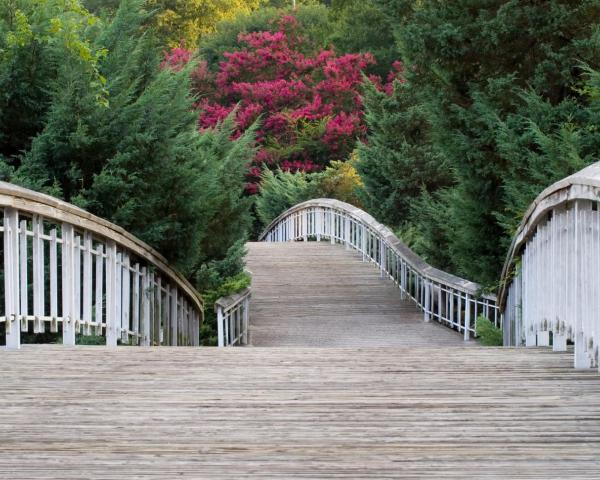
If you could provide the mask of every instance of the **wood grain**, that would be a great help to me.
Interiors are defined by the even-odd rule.
[[[169,348],[41,347],[25,346],[19,351],[0,351],[0,404],[0,479],[244,479],[335,478],[358,479],[403,478],[525,478],[548,479],[598,478],[600,467],[600,378],[596,373],[572,370],[570,355],[543,349],[494,349],[454,347],[337,348]]]
[[[370,262],[363,262],[357,253],[326,242],[292,242],[272,243],[248,243],[247,265],[252,274],[252,295],[250,319],[250,344],[257,346],[315,346],[330,347],[420,345],[463,345],[462,335],[435,322],[424,323],[422,314],[411,300],[401,300],[400,291],[389,278],[381,278],[377,266]]]

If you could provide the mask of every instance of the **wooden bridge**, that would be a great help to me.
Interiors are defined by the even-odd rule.
[[[597,371],[598,312],[587,306],[572,318],[563,316],[562,302],[542,302],[544,289],[531,287],[545,281],[542,266],[552,266],[552,282],[542,283],[572,303],[579,284],[573,278],[593,279],[597,272],[575,256],[583,251],[600,264],[600,220],[596,200],[599,183],[589,182],[589,170],[544,193],[528,214],[508,257],[501,299],[483,294],[476,284],[435,269],[415,255],[388,230],[359,209],[331,200],[314,200],[290,209],[269,226],[259,242],[248,244],[247,266],[253,277],[252,289],[218,302],[219,337],[222,345],[248,344],[246,348],[197,348],[199,325],[203,317],[203,302],[187,281],[169,267],[159,254],[118,228],[56,199],[0,184],[0,204],[4,209],[4,310],[1,318],[9,348],[0,350],[0,479],[235,478],[537,478],[541,479],[598,478],[600,470],[600,376]],[[504,328],[508,347],[484,348],[477,343],[476,318],[481,314]],[[21,329],[32,326],[38,331],[62,329],[64,345],[24,345],[19,349]],[[73,346],[77,332],[105,334],[107,347]],[[541,255],[549,247],[551,252],[575,251],[566,263],[559,255]],[[593,283],[585,283],[585,298],[595,302]],[[549,322],[549,305],[558,305],[555,322]],[[524,319],[519,304],[528,310]]]
[[[381,277],[378,269],[370,262],[363,262],[356,252],[325,242],[291,242],[273,243],[257,242],[248,245],[247,265],[252,273],[253,291],[249,341],[253,346],[288,347],[380,347],[403,346],[462,346],[464,342],[461,335],[435,322],[424,322],[422,313],[411,299],[402,299],[394,282],[387,277]]]

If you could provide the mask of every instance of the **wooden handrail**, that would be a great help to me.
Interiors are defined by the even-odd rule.
[[[12,328],[12,323],[20,318],[22,330],[28,329],[28,322],[34,318],[34,331],[44,331],[46,321],[50,322],[51,330],[56,331],[58,322],[63,322],[63,343],[74,344],[74,331],[85,325],[84,333],[106,334],[107,344],[116,345],[118,337],[127,342],[132,335],[140,344],[198,344],[199,325],[203,318],[204,305],[200,295],[182,274],[171,268],[161,254],[122,228],[64,201],[5,182],[0,182],[0,207],[4,212],[4,225],[5,314],[0,319],[6,321],[7,345],[18,348],[20,344],[19,328]],[[34,294],[33,311],[25,292],[29,286],[27,275],[28,269],[33,271],[32,286]],[[60,279],[62,302],[58,299],[59,255],[61,259]],[[32,258],[19,254],[19,250],[32,248]],[[143,331],[143,320],[154,322]],[[53,228],[49,235],[46,231],[50,224]],[[102,319],[91,319],[99,313]],[[44,253],[47,249],[50,253],[47,259]],[[131,320],[132,325],[120,325]],[[49,305],[50,315],[44,313]]]
[[[251,288],[247,287],[241,291],[229,296],[219,298],[215,303],[215,312],[217,313],[218,345],[220,347],[240,345],[246,345],[248,341],[249,313],[251,293]]]
[[[464,333],[465,341],[471,334],[476,335],[476,317],[482,313],[498,326],[500,320],[498,310],[495,304],[496,297],[492,295],[482,294],[480,286],[475,283],[440,270],[428,264],[395,236],[393,232],[364,211],[347,203],[332,199],[319,198],[301,203],[287,210],[270,223],[258,239],[264,241],[291,241],[328,238],[332,243],[341,243],[362,253],[363,259],[375,262],[380,267],[381,273],[389,276],[398,284],[403,296],[411,297],[424,312],[425,320],[433,318]]]
[[[503,316],[504,345],[552,346],[554,351],[566,351],[568,340],[575,344],[575,368],[589,368],[599,364],[598,349],[600,342],[600,196],[600,161],[546,188],[529,207],[513,239],[503,269],[499,300]]]

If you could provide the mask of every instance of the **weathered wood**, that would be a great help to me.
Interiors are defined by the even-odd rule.
[[[183,275],[170,267],[165,258],[151,247],[126,231],[122,228],[60,199],[4,182],[0,182],[0,208],[11,208],[50,219],[59,223],[69,224],[75,228],[88,231],[95,235],[114,241],[120,246],[157,267],[187,294],[199,310],[203,312],[203,302],[200,295]]]
[[[465,305],[473,311],[472,320],[477,318],[478,310],[486,312],[490,321],[499,326],[500,320],[499,311],[495,304],[495,296],[481,293],[481,287],[477,284],[432,267],[409,248],[389,229],[362,210],[349,204],[337,200],[321,198],[307,201],[294,206],[283,213],[269,224],[260,236],[260,240],[272,243],[314,239],[318,242],[322,239],[329,240],[331,244],[340,243],[362,254],[363,261],[371,261],[379,266],[381,276],[390,277],[400,287],[400,297],[407,296],[415,302],[422,311],[425,319],[432,319],[456,329],[464,328],[465,323],[448,315],[442,307],[450,296],[452,302],[460,300],[463,295],[468,295],[471,300]],[[471,321],[465,331],[465,339],[476,335],[476,321]],[[339,228],[342,219],[352,225],[349,229]],[[308,217],[308,232],[300,224]],[[395,267],[396,262],[400,262],[405,269]],[[360,235],[353,235],[352,230],[359,231]],[[402,271],[407,271],[409,276],[403,275]]]
[[[191,309],[196,310],[199,323],[203,321],[203,306],[200,295],[189,283],[170,267],[164,268],[162,257],[153,258],[153,250],[143,251],[145,245],[121,229],[74,206],[48,196],[0,182],[0,207],[3,211],[3,221],[0,231],[3,236],[4,254],[0,268],[4,272],[5,303],[0,322],[6,322],[7,347],[20,348],[20,331],[28,331],[32,325],[34,333],[45,332],[45,322],[49,322],[51,332],[57,332],[59,322],[63,331],[63,343],[71,346],[75,344],[76,333],[106,335],[107,344],[116,346],[119,339],[124,343],[139,344],[140,335],[140,261],[155,272],[157,282],[174,294],[173,308],[165,313],[165,323],[172,327],[173,345],[187,344],[197,326],[190,324]],[[45,258],[46,243],[49,251],[48,264]],[[50,305],[50,315],[45,314],[46,305]],[[49,298],[46,291],[46,279],[49,284]],[[45,224],[49,227],[49,235],[44,232]]]
[[[425,324],[421,313],[412,301],[402,300],[397,287],[392,279],[380,277],[379,270],[373,263],[361,262],[360,255],[339,245],[331,245],[326,242],[297,242],[275,243],[248,243],[247,265],[252,272],[252,298],[250,310],[250,344],[258,346],[380,346],[403,345],[460,345],[463,339],[458,333],[433,322]]]
[[[504,312],[504,341],[505,345],[548,346],[552,344],[554,351],[564,351],[569,340],[575,345],[574,366],[580,368],[600,367],[598,348],[600,341],[600,296],[597,291],[600,281],[600,207],[598,201],[600,189],[600,162],[564,180],[558,182],[540,195],[527,213],[515,237],[505,265],[500,296]]]
[[[181,348],[25,347],[19,351],[1,351],[0,477],[13,480],[82,479],[256,479],[325,478],[368,479],[397,478],[456,479],[475,478],[544,479],[598,478],[600,463],[600,377],[592,373],[572,370],[570,355],[545,350],[417,347],[330,349],[282,348],[199,349]]]
[[[215,310],[217,317],[218,346],[222,347],[227,346],[244,345],[248,343],[249,305],[250,305],[251,289],[246,288],[239,292],[229,296],[219,298],[215,303]]]
[[[4,263],[5,313],[6,345],[11,348],[20,348],[20,328],[19,324],[20,308],[20,302],[19,265],[18,261],[19,255],[18,211],[11,208],[4,209],[3,228],[3,245],[4,253],[3,257]]]

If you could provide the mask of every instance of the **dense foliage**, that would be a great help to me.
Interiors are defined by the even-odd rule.
[[[217,73],[212,75],[205,63],[201,63],[195,73],[201,128],[214,127],[235,109],[238,126],[241,132],[260,117],[261,124],[257,132],[257,139],[260,146],[249,173],[248,191],[255,194],[263,167],[309,172],[321,170],[333,160],[346,159],[353,149],[357,138],[364,137],[365,130],[362,121],[362,104],[359,93],[363,70],[375,60],[368,54],[346,54],[338,57],[333,49],[318,48],[305,36],[295,16],[282,16],[277,31],[240,33],[238,40],[243,46],[235,51],[224,53],[225,61],[221,62]],[[173,65],[185,59],[185,53],[176,48],[166,60]]]
[[[391,98],[369,96],[367,116],[371,134],[361,152],[364,163],[360,168],[369,196],[368,204],[377,206],[387,220],[397,224],[409,221],[420,234],[420,251],[441,266],[480,282],[491,284],[497,280],[509,238],[527,206],[542,188],[597,158],[599,149],[597,110],[588,108],[588,100],[581,90],[585,78],[582,61],[597,68],[600,57],[600,5],[594,0],[552,0],[547,2],[499,0],[489,1],[460,0],[455,2],[396,0],[377,0],[393,26],[400,57],[405,63],[406,85]],[[410,118],[400,120],[398,108],[405,109]],[[420,182],[422,194],[414,194]],[[427,181],[418,180],[423,173]]]
[[[222,21],[233,18],[241,14],[247,14],[259,7],[261,0],[148,0],[148,7],[157,11],[154,21],[156,30],[166,43],[174,46],[183,42],[186,46],[195,46],[201,37],[214,31],[217,24]]]
[[[487,346],[503,346],[503,335],[502,330],[496,327],[489,319],[482,315],[480,315],[476,320],[476,328],[479,341],[482,345]]]
[[[91,13],[77,0],[4,0],[0,10],[0,178],[56,195],[116,222],[160,250],[210,296],[243,285],[243,244],[257,219],[266,224],[289,206],[312,197],[327,196],[358,204],[397,231],[420,254],[437,266],[492,287],[496,281],[510,238],[528,205],[545,186],[598,159],[600,146],[600,5],[596,0],[458,0],[450,2],[431,0],[298,0],[294,10],[291,0],[83,0]],[[211,319],[205,333],[211,339]]]
[[[118,224],[159,250],[202,290],[215,288],[228,276],[234,276],[242,269],[243,243],[251,223],[251,201],[243,195],[246,165],[254,156],[254,129],[252,125],[232,140],[236,125],[232,114],[214,128],[198,130],[191,91],[191,67],[186,69],[162,68],[163,48],[147,28],[151,18],[138,0],[124,0],[115,15],[106,23],[91,15],[76,2],[16,0],[0,8],[0,83],[5,94],[0,98],[0,170],[4,179],[61,197]]]
[[[354,166],[355,161],[342,162],[334,161],[321,172],[306,173],[302,171],[294,172],[278,170],[274,172],[267,169],[263,170],[259,194],[256,199],[256,213],[263,226],[267,225],[280,214],[294,205],[307,200],[317,198],[334,198],[357,206],[361,206],[358,193],[362,188],[362,182]]]

